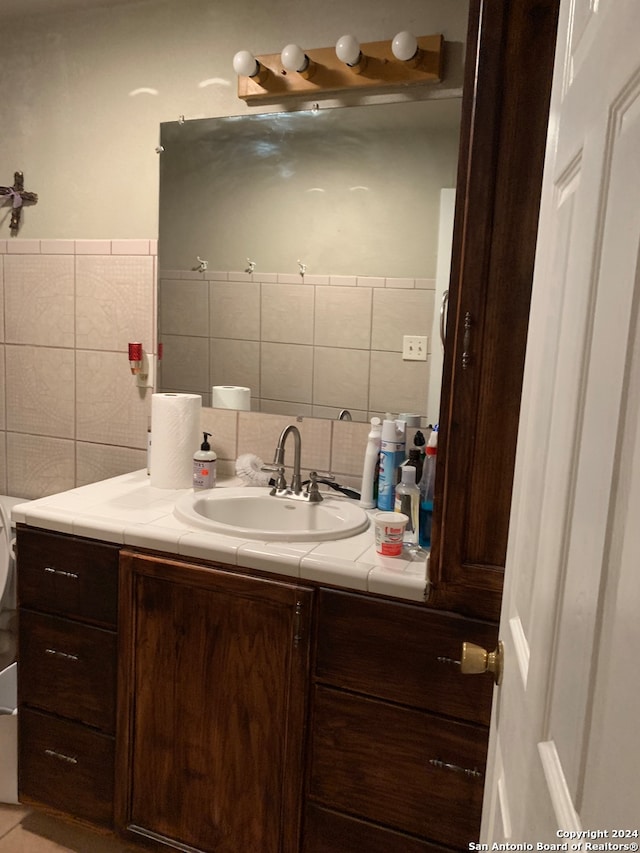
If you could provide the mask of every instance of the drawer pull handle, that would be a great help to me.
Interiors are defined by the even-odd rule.
[[[70,764],[78,764],[77,759],[73,757],[56,751],[51,749],[45,749],[44,751],[47,756],[53,757],[66,762]]]
[[[444,762],[437,759],[430,759],[428,763],[437,768],[463,774],[469,777],[477,778],[481,778],[483,774],[476,769],[464,768],[460,766]]]
[[[45,648],[45,654],[76,662],[79,661],[79,656],[71,653],[67,653],[51,648]]]
[[[57,569],[49,566],[45,566],[44,569],[45,572],[55,574],[59,576],[75,580],[79,577],[77,573]]]
[[[294,636],[294,647],[297,648],[302,640],[302,612],[303,606],[302,601],[297,600],[295,605],[294,620],[295,631]]]
[[[449,657],[443,656],[438,656],[437,661],[442,664],[453,665],[460,666],[461,661],[453,659]]]

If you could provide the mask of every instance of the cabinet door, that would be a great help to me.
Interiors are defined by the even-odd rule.
[[[118,778],[127,782],[118,793],[118,824],[130,832],[199,850],[220,853],[259,850],[263,853],[292,853],[298,849],[299,837],[303,740],[306,707],[311,591],[289,583],[259,579],[208,567],[123,553],[121,563],[122,666],[120,676]]]
[[[431,569],[436,586],[432,603],[472,615],[498,619],[505,559],[522,380],[537,230],[537,225],[559,0],[496,0],[490,4],[471,0],[463,105],[462,145],[458,173],[450,293],[444,362]]]

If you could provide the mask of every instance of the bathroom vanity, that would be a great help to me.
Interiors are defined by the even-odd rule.
[[[463,640],[494,648],[496,624],[427,609],[417,598],[426,588],[424,560],[413,563],[376,556],[371,529],[341,542],[266,543],[241,541],[188,528],[169,512],[178,494],[160,498],[141,471],[18,507],[20,667],[20,800],[121,833],[128,838],[183,851],[354,851],[457,850],[478,834],[492,687],[490,677],[462,678],[458,663]],[[364,565],[379,589],[388,573],[388,594],[359,589]]]
[[[145,504],[137,484],[117,478],[98,499],[99,483],[36,502],[17,516],[20,612],[20,795],[23,801],[93,823],[135,839],[184,851],[286,853],[409,853],[464,850],[479,828],[493,680],[489,675],[462,678],[458,664],[463,640],[495,649],[504,567],[558,1],[482,2],[471,0],[443,390],[428,601],[424,565],[376,562],[357,537],[304,549],[301,543],[226,543],[184,526],[157,497]]]

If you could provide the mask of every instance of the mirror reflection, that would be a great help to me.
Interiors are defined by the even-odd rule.
[[[199,392],[205,405],[217,405],[281,414],[336,418],[344,411],[361,422],[387,411],[416,413],[428,420],[437,421],[442,357],[439,328],[441,296],[448,282],[460,117],[460,99],[442,99],[176,122],[161,125],[159,248],[159,339],[164,345],[158,380],[160,390]]]

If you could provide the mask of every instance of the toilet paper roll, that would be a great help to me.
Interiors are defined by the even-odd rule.
[[[250,411],[250,388],[241,386],[229,385],[217,385],[212,387],[212,393],[211,404],[213,408],[217,408],[234,409],[244,411]]]
[[[201,441],[200,428],[200,419],[202,399],[200,395],[190,394],[154,393],[152,397],[152,416],[151,427],[152,431],[150,481],[151,485],[158,488],[171,489],[189,488],[192,484],[193,456],[198,449]]]

